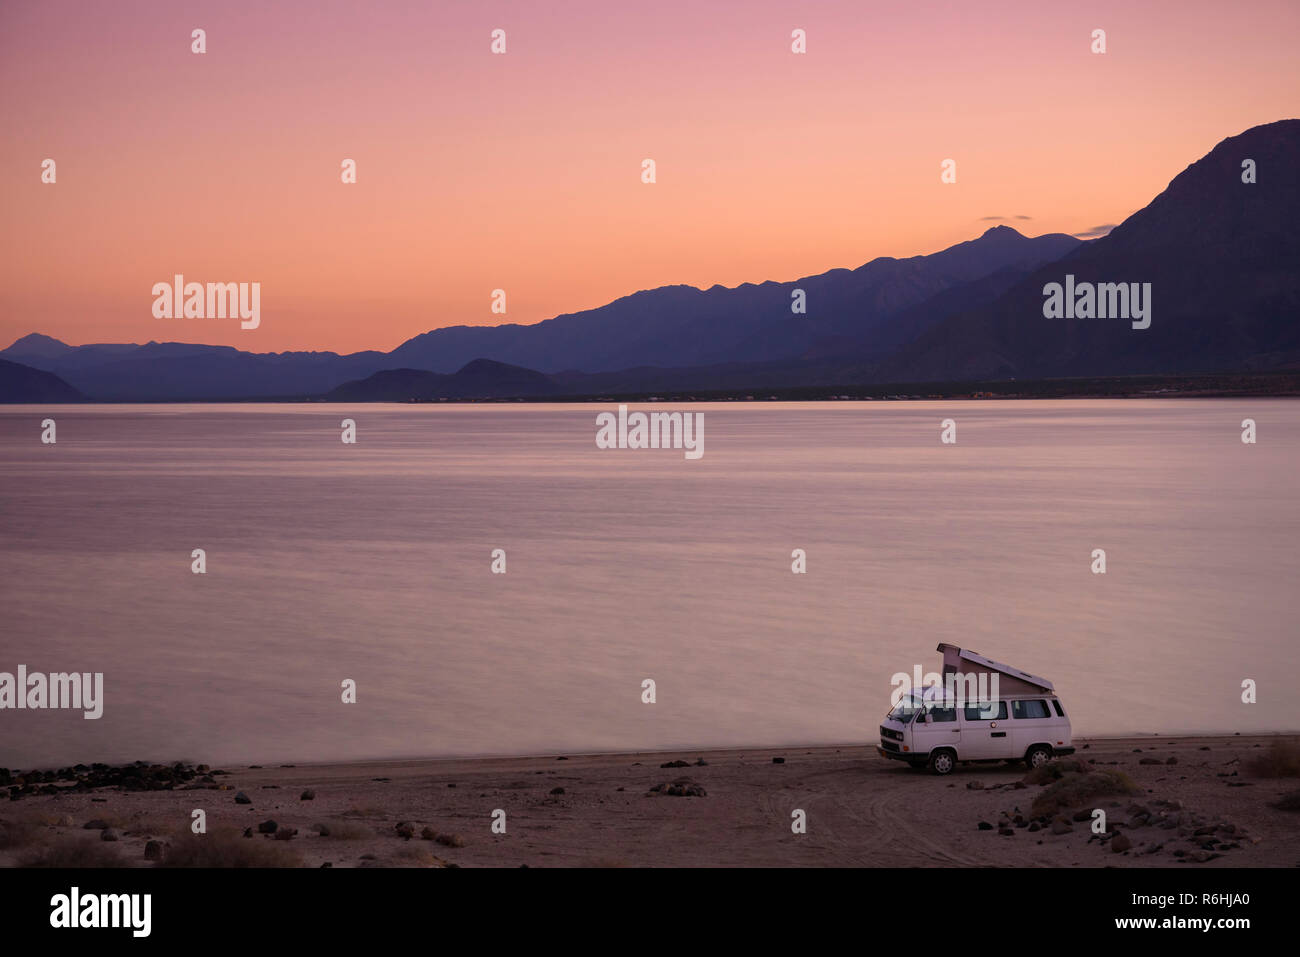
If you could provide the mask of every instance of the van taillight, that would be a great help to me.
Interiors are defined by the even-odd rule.
[[[910,750],[908,746],[902,746],[902,751],[906,752]]]

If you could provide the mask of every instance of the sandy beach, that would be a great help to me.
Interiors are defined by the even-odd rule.
[[[125,866],[150,866],[161,856],[180,864],[196,840],[205,848],[225,847],[235,861],[274,866],[338,867],[483,866],[829,866],[1292,867],[1300,863],[1300,835],[1296,813],[1271,806],[1296,788],[1295,778],[1262,776],[1253,763],[1279,744],[1294,754],[1296,736],[1232,736],[1077,739],[1080,758],[1096,771],[1121,770],[1136,786],[1136,792],[1098,797],[1047,815],[1030,809],[1047,787],[1027,782],[1024,765],[967,765],[943,777],[884,760],[870,747],[585,755],[206,769],[187,785],[169,790],[134,791],[111,787],[28,794],[0,805],[0,864],[24,867],[43,854],[47,862],[76,866],[83,851]],[[1106,810],[1107,830],[1098,837],[1084,818],[1094,807]],[[207,834],[190,836],[193,810],[205,811]],[[797,809],[806,814],[806,834],[791,831]],[[505,834],[493,832],[494,812],[504,811]]]

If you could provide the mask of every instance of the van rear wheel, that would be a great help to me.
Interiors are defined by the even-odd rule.
[[[934,750],[931,754],[929,764],[931,770],[938,775],[945,775],[950,773],[956,768],[956,753],[949,749],[942,748]]]
[[[1051,749],[1043,745],[1035,745],[1028,750],[1024,760],[1027,767],[1032,770],[1043,766],[1051,759],[1052,755]]]

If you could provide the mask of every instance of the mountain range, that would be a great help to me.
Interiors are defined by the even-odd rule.
[[[1300,119],[1262,125],[1225,140],[1177,176],[1160,195],[1101,238],[1086,242],[1060,233],[1029,238],[1004,225],[932,255],[876,259],[856,269],[837,269],[795,280],[703,289],[679,285],[638,292],[603,306],[529,325],[447,326],[414,337],[390,352],[323,352],[247,353],[231,347],[173,343],[69,345],[40,334],[27,335],[0,353],[0,401],[73,401],[81,395],[104,401],[319,397],[354,400],[450,399],[804,386],[1290,370],[1300,368],[1300,168]],[[1075,283],[1150,283],[1152,322],[1146,330],[1117,319],[1045,319],[1044,287],[1070,275]],[[807,314],[791,313],[796,289],[806,296]],[[1243,182],[1243,161],[1254,160],[1256,182]]]

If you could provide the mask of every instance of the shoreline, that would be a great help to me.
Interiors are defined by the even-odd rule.
[[[0,842],[0,866],[20,866],[35,853],[57,853],[64,866],[77,866],[78,853],[106,853],[125,866],[152,866],[156,857],[197,843],[238,856],[257,850],[263,866],[356,867],[461,866],[1124,866],[1292,867],[1300,863],[1298,815],[1272,806],[1300,787],[1296,778],[1260,776],[1247,770],[1274,748],[1300,748],[1300,734],[1230,734],[1075,738],[1076,755],[1052,763],[1088,762],[1089,773],[1121,771],[1139,790],[1084,800],[1081,810],[1103,808],[1109,820],[1100,836],[1069,807],[1046,815],[1030,807],[1048,788],[1027,782],[1024,765],[971,764],[943,777],[880,758],[872,745],[655,751],[649,752],[359,761],[197,769],[188,783],[156,790],[41,784],[42,791],[0,804],[0,822],[24,829],[25,842]],[[196,809],[203,812],[207,834],[194,836],[189,828]],[[803,811],[806,833],[791,830],[797,811]]]

